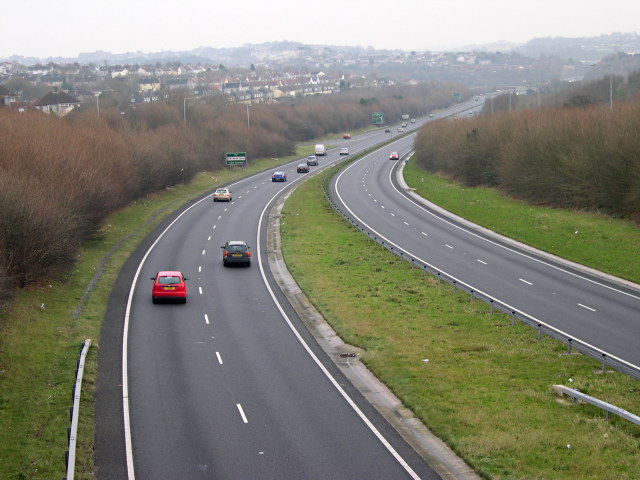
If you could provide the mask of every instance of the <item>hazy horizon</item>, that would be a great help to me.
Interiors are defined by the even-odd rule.
[[[185,0],[178,4],[165,0],[129,2],[125,0],[98,1],[91,4],[77,0],[67,0],[55,8],[42,0],[29,0],[17,9],[16,18],[5,22],[0,32],[0,57],[75,58],[80,54],[101,51],[117,54],[141,52],[188,51],[201,47],[224,48],[269,42],[290,41],[311,44],[355,46],[408,51],[449,50],[471,45],[506,43],[524,43],[535,38],[550,37],[596,37],[613,33],[636,33],[640,16],[640,1],[613,0],[593,6],[574,0],[556,1],[542,0],[533,4],[496,0],[481,2],[469,0],[403,0],[397,3],[379,0],[357,0],[347,3],[337,0],[326,0],[320,5],[284,0],[267,3],[250,0],[237,4]]]

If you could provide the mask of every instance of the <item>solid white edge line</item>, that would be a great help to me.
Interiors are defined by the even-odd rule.
[[[274,303],[285,321],[302,346],[320,369],[336,389],[371,431],[414,480],[419,480],[420,478],[366,416],[326,368],[304,340],[278,301],[267,279],[262,262],[260,248],[258,248],[258,263],[264,283]],[[265,213],[273,201],[281,192],[279,192],[271,198],[264,207],[259,219],[257,233],[256,245],[260,246],[261,230],[262,224]]]

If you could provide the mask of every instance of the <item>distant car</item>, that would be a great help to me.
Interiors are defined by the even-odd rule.
[[[306,161],[307,165],[312,166],[316,166],[318,165],[318,161],[316,156],[315,155],[311,155],[307,157]]]
[[[385,128],[385,133],[390,133],[391,131],[391,129],[389,128]]]
[[[402,132],[404,132],[404,128],[400,127],[399,128],[398,126],[397,131],[401,133]]]
[[[297,169],[297,173],[308,173],[310,170],[309,166],[305,163],[300,163],[302,164],[298,164]]]
[[[222,201],[232,202],[232,197],[231,192],[228,188],[217,188],[213,195],[213,202]]]
[[[405,122],[404,121],[401,125],[402,128],[407,127],[407,123]]]
[[[161,300],[176,300],[182,303],[186,303],[187,299],[187,295],[186,280],[189,279],[179,271],[159,271],[155,276],[150,278],[155,281],[152,288],[152,302],[157,303]]]
[[[340,148],[339,155],[349,155],[349,149],[346,147]]]
[[[347,133],[346,132],[343,136],[343,139],[351,139],[351,134]]]
[[[430,113],[429,116],[429,118],[434,118],[434,114],[432,113]]]
[[[287,177],[285,172],[279,171],[277,171],[273,173],[272,178],[272,182],[285,182],[287,181]]]
[[[242,264],[250,267],[251,257],[250,248],[243,240],[230,240],[220,247],[223,249],[223,266],[227,266],[231,264]]]
[[[392,160],[399,160],[400,157],[398,152],[391,152],[389,156],[389,159]]]
[[[412,118],[411,121],[411,123],[416,123],[416,119],[414,118]]]

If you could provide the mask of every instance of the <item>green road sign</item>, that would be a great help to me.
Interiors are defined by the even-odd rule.
[[[372,123],[375,125],[382,125],[383,123],[383,113],[381,112],[373,112],[372,115]]]
[[[226,159],[225,163],[227,166],[232,165],[245,165],[247,160],[246,157],[246,152],[240,152],[236,153],[226,153]]]
[[[454,92],[453,95],[454,99],[459,102],[461,99],[461,94],[457,92]]]

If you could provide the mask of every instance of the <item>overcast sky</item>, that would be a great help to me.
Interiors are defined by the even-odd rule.
[[[522,43],[538,37],[579,37],[640,30],[640,0],[533,0],[266,0],[178,0],[24,0],[5,7],[0,28],[0,58],[18,55],[40,57],[75,57],[80,53],[102,50],[114,53],[136,52],[181,51],[201,47],[234,47],[249,43],[288,40],[311,44],[342,45],[422,51],[504,41]]]

